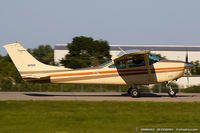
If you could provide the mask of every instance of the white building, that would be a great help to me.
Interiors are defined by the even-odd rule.
[[[188,56],[189,56],[188,60],[189,62],[198,60],[199,62],[200,60],[200,46],[192,46],[174,45],[110,45],[110,54],[113,56],[119,53],[120,51],[119,47],[124,50],[134,49],[145,50],[150,50],[152,54],[153,53],[160,54],[168,59],[173,60],[178,60],[185,61],[186,55],[186,51],[188,51]],[[54,61],[59,64],[59,62],[68,52],[67,48],[67,44],[57,44],[55,45],[54,54]],[[199,85],[200,83],[200,76],[193,76],[189,78],[190,84],[188,85]],[[187,79],[186,77],[182,77],[176,82],[180,85],[178,86],[186,87],[187,85]]]

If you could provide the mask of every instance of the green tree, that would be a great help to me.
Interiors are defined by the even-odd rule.
[[[101,40],[94,40],[94,39],[90,37],[81,36],[79,37],[74,37],[72,43],[68,43],[67,47],[69,51],[69,55],[68,53],[60,62],[63,66],[70,68],[80,68],[93,66],[97,66],[109,60],[110,60],[111,56],[109,52],[109,48],[110,48],[107,41]]]
[[[22,83],[23,81],[16,68],[8,55],[4,56],[0,56],[0,67],[1,65],[0,70],[0,88],[6,90],[10,90],[13,86],[14,85],[17,83]]]
[[[192,75],[200,75],[200,64],[198,60],[196,61],[190,62],[194,64],[194,67],[191,68],[190,71]]]
[[[39,45],[38,48],[30,49],[27,50],[35,57],[35,58],[41,62],[45,63],[46,64],[54,65],[54,52],[50,45]]]
[[[6,89],[10,89],[15,86],[14,85],[18,83],[23,83],[24,85],[24,82],[21,77],[19,73],[14,64],[10,58],[9,55],[3,56],[0,55],[0,88]],[[28,49],[28,51],[40,61],[46,64],[52,64],[54,63],[53,54],[53,49],[48,45],[41,45],[37,48],[33,49]]]

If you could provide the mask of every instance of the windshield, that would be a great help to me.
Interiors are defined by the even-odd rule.
[[[106,65],[112,62],[112,60],[111,60],[104,62],[104,63],[99,65],[99,67],[105,66]]]
[[[149,64],[151,65],[161,60],[162,58],[152,54],[149,54]]]

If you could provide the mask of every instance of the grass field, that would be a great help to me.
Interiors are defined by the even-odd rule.
[[[180,103],[154,102],[97,102],[75,101],[0,101],[0,133],[130,133],[135,132],[136,127],[155,127],[163,128],[161,127],[180,128],[200,128],[200,103],[186,103],[178,102]]]

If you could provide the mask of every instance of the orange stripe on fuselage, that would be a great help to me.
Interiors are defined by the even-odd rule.
[[[85,72],[83,73],[75,73],[63,74],[59,74],[51,75],[49,76],[54,77],[67,76],[75,76],[86,75],[90,75],[95,73],[93,72]]]
[[[184,69],[184,67],[172,67],[170,68],[157,68],[154,70],[166,70],[179,69],[177,70],[181,69]]]
[[[140,71],[138,72],[143,72],[147,70],[148,69],[133,69],[135,70],[131,69],[133,70],[120,70],[116,71],[118,70],[106,71],[91,72],[74,73],[64,74],[58,74],[50,75],[51,77],[55,77],[70,76],[77,76],[86,75],[101,74],[105,74],[118,73],[118,71],[121,72],[136,72]],[[158,70],[171,70],[178,69],[176,70],[184,69],[184,67],[173,67],[169,68],[160,68],[152,69],[150,69],[155,71],[156,70],[160,71]]]
[[[117,70],[114,70],[110,71],[100,71],[97,73],[102,74],[106,74],[113,73],[117,73]]]

